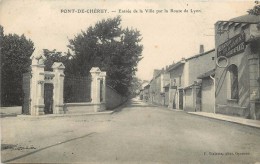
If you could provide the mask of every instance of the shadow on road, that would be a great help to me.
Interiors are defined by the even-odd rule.
[[[56,146],[66,143],[68,143],[68,142],[83,138],[91,136],[91,135],[96,133],[97,132],[94,132],[90,133],[86,135],[81,136],[76,138],[73,138],[69,140],[57,143],[57,144],[52,145],[39,149],[29,153],[22,155],[19,156],[8,160],[2,161],[4,163],[10,162],[15,160],[20,159],[24,157],[28,156],[32,154],[34,154],[43,150]]]

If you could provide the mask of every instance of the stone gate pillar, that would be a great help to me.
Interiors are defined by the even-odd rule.
[[[101,72],[99,68],[97,67],[93,67],[90,71],[92,79],[91,84],[91,101],[93,104],[97,104],[100,103],[100,81],[99,77]]]
[[[44,61],[43,63],[44,57],[40,55],[38,57],[36,56],[32,56],[31,58],[32,62],[31,69],[32,76],[31,81],[31,86],[30,95],[31,101],[30,110],[30,114],[35,116],[44,114],[44,106],[45,108],[44,101],[44,66],[45,68]]]
[[[94,111],[97,112],[104,111],[106,108],[106,76],[106,72],[101,72],[99,68],[97,67],[93,67],[90,71],[92,77],[91,88],[91,97],[92,101],[91,102],[94,107]],[[101,80],[103,81],[102,86],[101,88]],[[102,96],[102,100],[101,102],[101,98]]]
[[[102,102],[105,103],[106,101],[106,72],[101,72],[100,75],[101,80],[102,78],[103,83],[102,84],[102,88],[101,92],[102,96]]]
[[[53,81],[54,88],[53,95],[53,101],[54,99],[53,106],[53,114],[63,114],[64,112],[63,92],[64,90],[64,76],[65,78],[64,72],[65,66],[60,62],[54,62],[54,64],[52,66],[54,74],[55,75]]]

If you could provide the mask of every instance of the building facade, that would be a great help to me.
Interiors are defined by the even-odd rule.
[[[214,61],[215,51],[214,49],[206,52],[201,51],[200,54],[191,57],[187,59],[183,59],[175,64],[169,67],[168,71],[170,75],[170,79],[169,100],[169,108],[178,109],[182,110],[183,109],[186,111],[200,111],[201,96],[201,92],[200,88],[201,84],[201,80],[197,78],[201,73],[202,72],[206,72],[214,68]]]
[[[214,69],[215,65],[214,56],[215,58],[215,48],[211,50],[206,52],[202,52],[199,54],[191,57],[187,59],[186,60],[184,67],[184,89],[183,87],[184,95],[184,110],[187,111],[193,111],[193,112],[202,110],[201,109],[201,79],[198,79],[198,76],[203,72],[207,72],[210,70]]]
[[[260,63],[259,59],[260,53],[260,16],[247,15],[241,17],[235,18],[228,21],[218,21],[215,25],[215,30],[216,36],[215,40],[217,64],[215,73],[216,85],[215,83],[216,93],[216,113],[239,116],[241,117],[255,119],[260,119],[260,70]]]

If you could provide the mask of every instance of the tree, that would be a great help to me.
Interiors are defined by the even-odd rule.
[[[43,53],[46,58],[45,62],[44,63],[45,67],[45,71],[52,71],[52,66],[54,62],[61,62],[65,65],[65,69],[68,65],[69,67],[70,58],[72,57],[69,51],[68,52],[68,53],[57,52],[56,49],[52,50],[52,51],[47,49],[43,49]]]
[[[259,5],[260,2],[259,1],[255,1],[256,5],[252,8],[254,9],[250,9],[247,11],[250,15],[254,15],[259,16],[260,14],[260,3]]]
[[[142,83],[144,82],[140,79],[134,76],[131,82],[130,91],[131,96],[133,97],[137,96],[142,88]]]
[[[142,59],[141,55],[143,47],[140,43],[142,38],[140,33],[138,30],[130,29],[128,28],[124,29],[120,27],[121,21],[121,17],[119,16],[112,19],[103,20],[98,22],[93,26],[90,26],[86,31],[82,31],[80,34],[76,35],[74,39],[70,39],[68,47],[75,53],[71,62],[70,73],[86,76],[89,75],[89,72],[92,67],[99,67],[103,71],[107,71],[107,80],[108,84],[125,96],[129,93],[131,82],[136,71],[138,62]]]
[[[34,50],[34,46],[33,42],[29,39],[28,39],[23,35],[19,36],[16,34],[12,34],[4,35],[3,32],[3,28],[1,25],[1,82],[1,105],[21,105],[22,103],[22,98],[23,94],[22,89],[22,74],[29,71],[31,62],[30,57],[32,54]]]

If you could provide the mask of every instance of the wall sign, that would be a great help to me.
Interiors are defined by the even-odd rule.
[[[218,46],[217,51],[217,57],[223,56],[228,57],[230,57],[239,53],[243,52],[245,49],[245,33],[243,32],[233,37],[227,41],[222,44]]]

